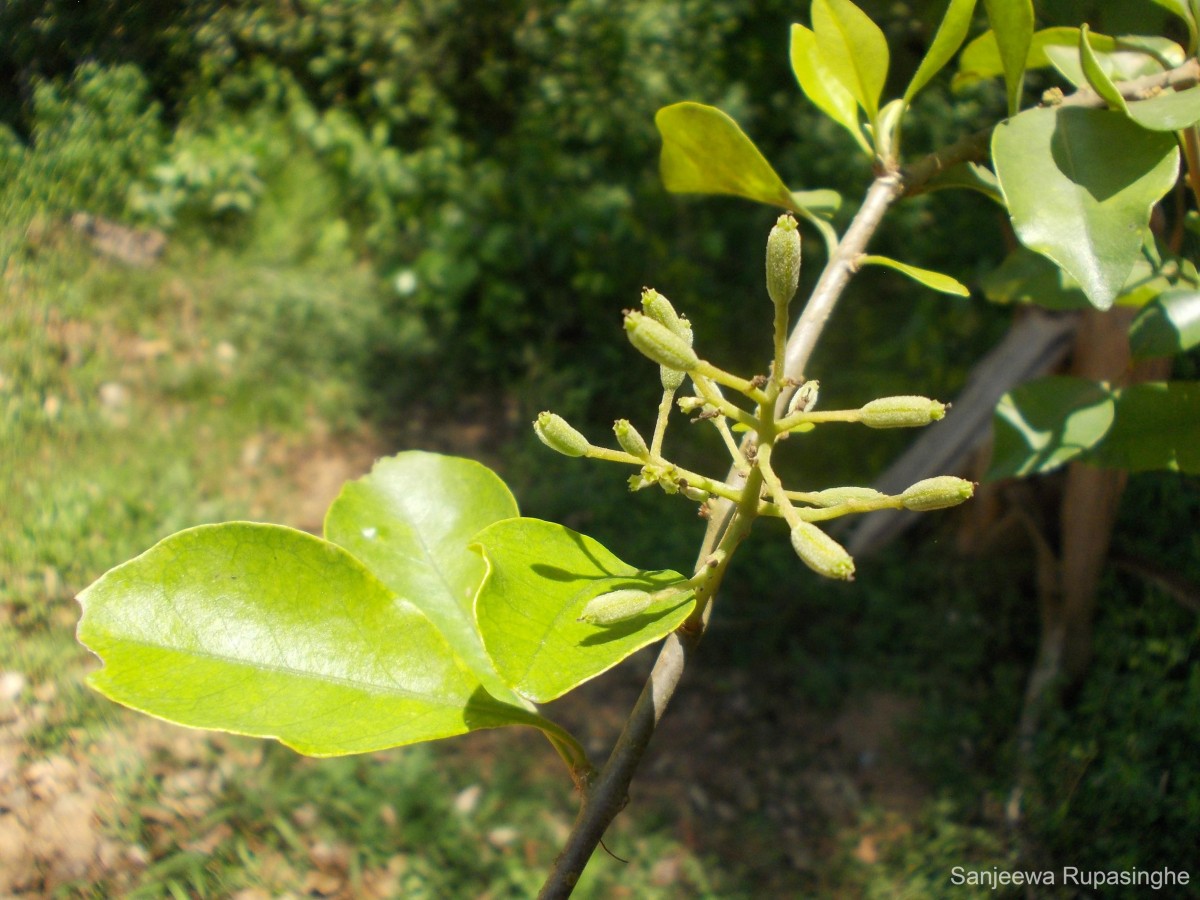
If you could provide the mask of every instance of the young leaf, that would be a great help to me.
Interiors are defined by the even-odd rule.
[[[1181,288],[1164,292],[1139,312],[1131,324],[1129,331],[1131,348],[1135,358],[1145,358],[1175,355],[1186,351],[1200,343],[1200,291]]]
[[[939,292],[960,296],[969,296],[970,292],[966,286],[952,277],[932,270],[926,269],[903,263],[887,257],[875,255],[865,255],[859,259],[860,264],[873,265],[878,265],[893,269],[902,273],[921,284]]]
[[[884,33],[862,10],[849,0],[812,0],[812,21],[816,42],[831,72],[852,95],[865,111],[870,122],[875,125],[879,110],[879,102],[887,76],[889,64],[889,51]]]
[[[305,533],[272,524],[232,523],[191,528],[170,536],[140,556],[108,572],[78,596],[83,609],[77,637],[106,664],[88,678],[90,685],[112,700],[157,717],[188,726],[277,739],[303,754],[326,756],[366,752],[508,724],[539,724],[541,717],[491,698],[425,615],[382,583],[345,549]]]
[[[767,204],[792,209],[794,205],[790,191],[753,143],[730,117],[716,108],[692,102],[682,102],[660,109],[654,119],[663,141],[660,163],[661,176],[666,190],[677,193],[708,193],[736,195]]]
[[[1004,75],[1005,70],[995,32],[989,30],[968,43],[959,57],[958,69],[951,83],[951,91],[960,91],[979,82]],[[1059,46],[1075,48],[1078,42],[1078,28],[1060,26],[1040,30],[1034,33],[1029,44],[1025,65],[1026,69],[1042,68],[1053,64],[1048,54],[1051,49]],[[1111,40],[1095,34],[1094,40]]]
[[[870,156],[873,152],[860,127],[857,104],[854,96],[832,72],[822,55],[815,36],[811,30],[798,23],[791,26],[790,56],[793,72],[801,89],[815,106],[851,133],[858,145]]]
[[[1090,41],[1088,25],[1084,24],[1080,30],[1078,49],[1080,61],[1083,73],[1091,87],[1111,108],[1127,113],[1128,109],[1125,100],[1097,58]]]
[[[1007,89],[1009,116],[1015,116],[1019,109],[1025,68],[1034,29],[1034,14],[1031,0],[983,0],[999,52]]]
[[[910,103],[915,96],[949,61],[961,46],[969,29],[977,0],[950,0],[946,12],[931,44],[903,95],[905,103]]]
[[[1087,461],[1130,471],[1165,470],[1195,474],[1200,473],[1200,382],[1175,382],[1138,383],[1119,390],[1116,400],[1115,419],[1110,432],[1101,444],[1087,456]]]
[[[476,541],[488,565],[488,573],[476,603],[476,616],[485,646],[502,677],[516,691],[536,702],[548,702],[607,670],[646,645],[663,638],[685,620],[695,605],[690,591],[665,597],[632,619],[603,627],[578,621],[591,599],[616,590],[639,589],[653,593],[685,580],[677,572],[639,570],[621,561],[596,541],[556,524],[526,517],[497,522],[478,534]]]
[[[1052,376],[1023,384],[1003,396],[995,408],[993,459],[986,478],[990,480],[1049,472],[1076,458],[1102,440],[1113,422],[1114,408],[1112,392],[1103,385],[1083,378]]]
[[[468,546],[476,533],[493,522],[519,515],[515,499],[498,475],[474,460],[413,451],[378,461],[369,475],[346,484],[326,514],[324,537],[348,550],[397,595],[406,599],[426,614],[462,659],[493,694],[510,702],[521,702],[498,677],[484,649],[474,622],[473,600],[487,570],[483,562]]]
[[[999,188],[999,184],[993,172],[985,166],[969,161],[952,166],[938,173],[923,186],[923,192],[930,192],[948,189],[962,189],[973,190],[982,194],[1002,206],[1004,205],[1004,200]]]
[[[792,196],[794,203],[800,212],[826,219],[832,218],[840,208],[842,201],[841,194],[831,189],[813,189],[802,191],[793,191]]]
[[[1020,242],[1056,262],[1077,280],[1094,306],[1107,310],[1121,289],[1140,254],[1152,206],[1174,185],[1178,167],[1179,151],[1171,135],[1145,130],[1121,115],[1104,109],[1060,108],[1030,109],[996,126],[992,141],[993,162]],[[1121,147],[1121,154],[1110,152],[1112,147]]]

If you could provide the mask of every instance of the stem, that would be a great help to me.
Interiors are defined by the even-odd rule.
[[[753,382],[727,372],[704,360],[700,360],[697,366],[689,372],[694,378],[698,375],[736,390],[755,402],[763,402],[765,395]]]
[[[663,395],[659,405],[657,418],[650,449],[651,455],[656,458],[660,456],[666,428],[675,393],[675,389],[664,389]]]

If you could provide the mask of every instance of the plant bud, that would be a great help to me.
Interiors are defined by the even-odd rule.
[[[829,507],[849,502],[866,501],[874,500],[887,496],[879,491],[872,488],[846,486],[823,490],[812,495],[811,499],[814,504],[821,507]]]
[[[815,407],[818,398],[820,382],[816,380],[808,380],[800,386],[788,404],[787,415],[799,412],[808,412]]]
[[[791,541],[793,548],[802,561],[812,570],[825,577],[844,580],[852,580],[854,572],[854,561],[844,547],[812,523],[800,521],[791,530]]]
[[[641,313],[633,311],[626,313],[625,326],[630,342],[644,355],[661,366],[678,371],[688,371],[695,368],[699,362],[699,358],[686,340],[673,332],[669,328]]]
[[[640,459],[645,459],[649,457],[649,448],[640,434],[631,424],[628,420],[621,419],[614,422],[614,432],[621,447],[628,453]]]
[[[570,457],[583,457],[591,447],[589,441],[561,417],[548,411],[541,412],[534,424],[534,429],[539,439],[551,449]]]
[[[578,619],[592,625],[614,625],[638,615],[651,606],[653,599],[649,592],[638,589],[621,589],[599,595],[587,603]]]
[[[917,511],[928,511],[956,506],[973,496],[975,484],[968,480],[953,476],[938,476],[917,482],[904,491],[901,496],[903,504],[906,509]]]
[[[706,402],[703,398],[695,396],[677,398],[676,402],[681,411],[686,414],[690,414],[704,407]]]
[[[660,366],[660,381],[665,391],[675,391],[682,385],[685,378],[685,373],[681,371],[669,368],[665,366]]]
[[[692,328],[686,318],[679,316],[667,298],[651,288],[645,288],[642,294],[642,304],[644,313],[652,319],[658,322],[686,341],[690,347],[693,340]]]
[[[869,402],[860,409],[860,421],[869,427],[877,428],[919,427],[944,418],[946,405],[921,396],[896,396],[882,398]]]
[[[795,219],[786,214],[779,217],[768,238],[766,261],[766,276],[768,292],[775,306],[786,307],[796,293],[801,266],[801,240]]]

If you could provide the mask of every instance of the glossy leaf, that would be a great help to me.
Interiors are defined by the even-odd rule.
[[[958,296],[970,296],[970,291],[966,286],[949,275],[903,263],[887,257],[875,255],[866,255],[860,258],[860,263],[866,265],[878,265],[896,270],[923,285],[937,291]]]
[[[982,277],[979,281],[988,300],[998,303],[1033,303],[1050,310],[1074,310],[1088,308],[1089,304],[1086,296],[1073,278],[1047,258],[1024,247],[1018,247],[996,268]]]
[[[996,41],[1006,84],[1009,115],[1014,116],[1019,109],[1025,69],[1034,30],[1034,14],[1031,0],[983,0]]]
[[[1004,65],[994,31],[989,30],[968,43],[959,58],[958,70],[951,84],[952,91],[960,91],[981,81],[1003,76],[1005,72]],[[1077,47],[1079,29],[1072,27],[1055,27],[1037,31],[1032,36],[1026,58],[1025,69],[1043,68],[1052,64],[1046,50],[1058,46]],[[1101,37],[1093,35],[1094,40]]]
[[[921,89],[950,61],[961,46],[969,30],[977,0],[949,0],[948,7],[931,44],[903,95],[905,102],[910,102]]]
[[[1130,345],[1135,358],[1170,356],[1187,351],[1200,343],[1200,291],[1193,289],[1176,289],[1163,293],[1139,312],[1130,326]]]
[[[604,592],[634,588],[654,592],[685,580],[676,572],[639,570],[621,561],[596,541],[557,524],[529,518],[502,520],[478,534],[477,543],[488,564],[488,573],[477,600],[476,615],[483,641],[500,674],[514,690],[536,702],[550,701],[607,670],[646,645],[663,638],[681,624],[695,606],[691,592],[662,599],[636,617],[612,626],[597,626],[578,621],[587,603]]]
[[[1174,184],[1178,166],[1178,149],[1170,135],[1144,130],[1118,113],[1105,110],[1060,107],[1028,110],[996,127],[992,142],[993,161],[1015,229],[1024,245],[1050,258],[1078,281],[1094,307],[1108,309],[1139,258],[1152,207]]]
[[[1200,86],[1178,91],[1166,91],[1147,100],[1128,102],[1127,109],[1129,116],[1144,128],[1157,131],[1179,131],[1200,123]]]
[[[1005,394],[998,403],[993,417],[994,433],[993,460],[986,477],[990,480],[1049,472],[1078,457],[1102,440],[1113,422],[1114,408],[1112,392],[1101,384],[1081,378],[1056,376],[1028,382]]]
[[[799,23],[791,26],[790,57],[793,72],[801,89],[813,104],[830,118],[851,133],[857,143],[869,156],[873,150],[864,136],[859,122],[858,105],[854,96],[833,73],[823,56],[812,31]]]
[[[1200,473],[1200,383],[1179,381],[1137,384],[1121,389],[1116,401],[1115,422],[1104,442],[1088,457],[1088,462],[1132,471],[1165,470],[1196,474]]]
[[[1086,24],[1081,27],[1078,50],[1081,67],[1086,80],[1096,92],[1111,108],[1128,113],[1125,100],[1098,59],[1089,39],[1089,31]]]
[[[654,120],[663,140],[660,167],[663,184],[670,192],[729,194],[789,209],[793,203],[790,191],[756,147],[732,118],[716,108],[692,102],[682,102],[660,109]]]
[[[135,559],[108,572],[79,596],[83,611],[77,637],[106,664],[88,678],[93,687],[116,702],[182,725],[277,739],[300,752],[320,756],[366,752],[508,724],[537,724],[544,719],[490,697],[426,616],[382,583],[342,547],[285,527],[247,523],[195,527],[171,536]]]
[[[511,702],[520,702],[499,679],[484,649],[474,622],[474,599],[485,573],[485,564],[469,546],[476,533],[495,521],[518,516],[517,504],[505,484],[491,470],[472,460],[421,452],[408,452],[378,461],[368,476],[346,484],[325,518],[325,538],[347,549],[398,595],[420,608],[492,693]]]
[[[889,69],[889,52],[886,39],[882,31],[862,10],[849,0],[812,0],[812,20],[816,43],[831,72],[863,108],[871,122],[875,123],[878,116],[880,99]]]

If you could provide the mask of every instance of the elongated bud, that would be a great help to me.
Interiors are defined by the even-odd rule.
[[[669,328],[641,313],[631,310],[625,317],[625,326],[629,340],[641,353],[660,365],[669,369],[685,372],[695,368],[699,362],[699,358],[686,340],[673,332]]]
[[[614,625],[638,615],[651,606],[653,599],[649,592],[638,589],[620,589],[597,596],[586,604],[578,620],[594,625]]]
[[[779,217],[768,238],[766,260],[766,276],[768,292],[774,304],[785,309],[796,294],[801,266],[801,240],[795,219],[786,214]]]
[[[628,420],[621,419],[614,422],[614,432],[621,447],[628,453],[640,459],[646,459],[650,456],[647,444],[640,434],[631,424]]]
[[[849,580],[853,578],[855,568],[853,559],[844,547],[812,523],[800,521],[791,530],[791,541],[793,548],[802,561],[812,570],[823,576],[836,579]]]
[[[968,480],[953,476],[938,476],[917,482],[900,494],[905,509],[917,511],[928,511],[956,506],[973,496],[975,484]]]
[[[815,407],[818,398],[820,382],[814,379],[805,382],[798,389],[789,403],[787,410],[788,415],[798,412],[808,412]]]
[[[583,457],[591,447],[589,441],[561,417],[548,411],[541,412],[534,424],[534,430],[541,441],[555,451],[571,457]]]
[[[686,375],[683,371],[672,369],[665,366],[660,366],[660,381],[665,391],[675,391],[682,385]]]
[[[846,486],[824,490],[813,494],[810,498],[815,505],[823,507],[830,507],[845,503],[875,500],[887,496],[881,492],[872,488]]]
[[[647,316],[663,325],[682,338],[690,345],[693,341],[692,328],[686,318],[679,315],[667,298],[652,288],[645,288],[642,294],[641,300],[644,312]]]
[[[946,406],[939,402],[921,396],[895,396],[877,399],[863,406],[860,410],[860,422],[873,428],[919,427],[944,418]]]

